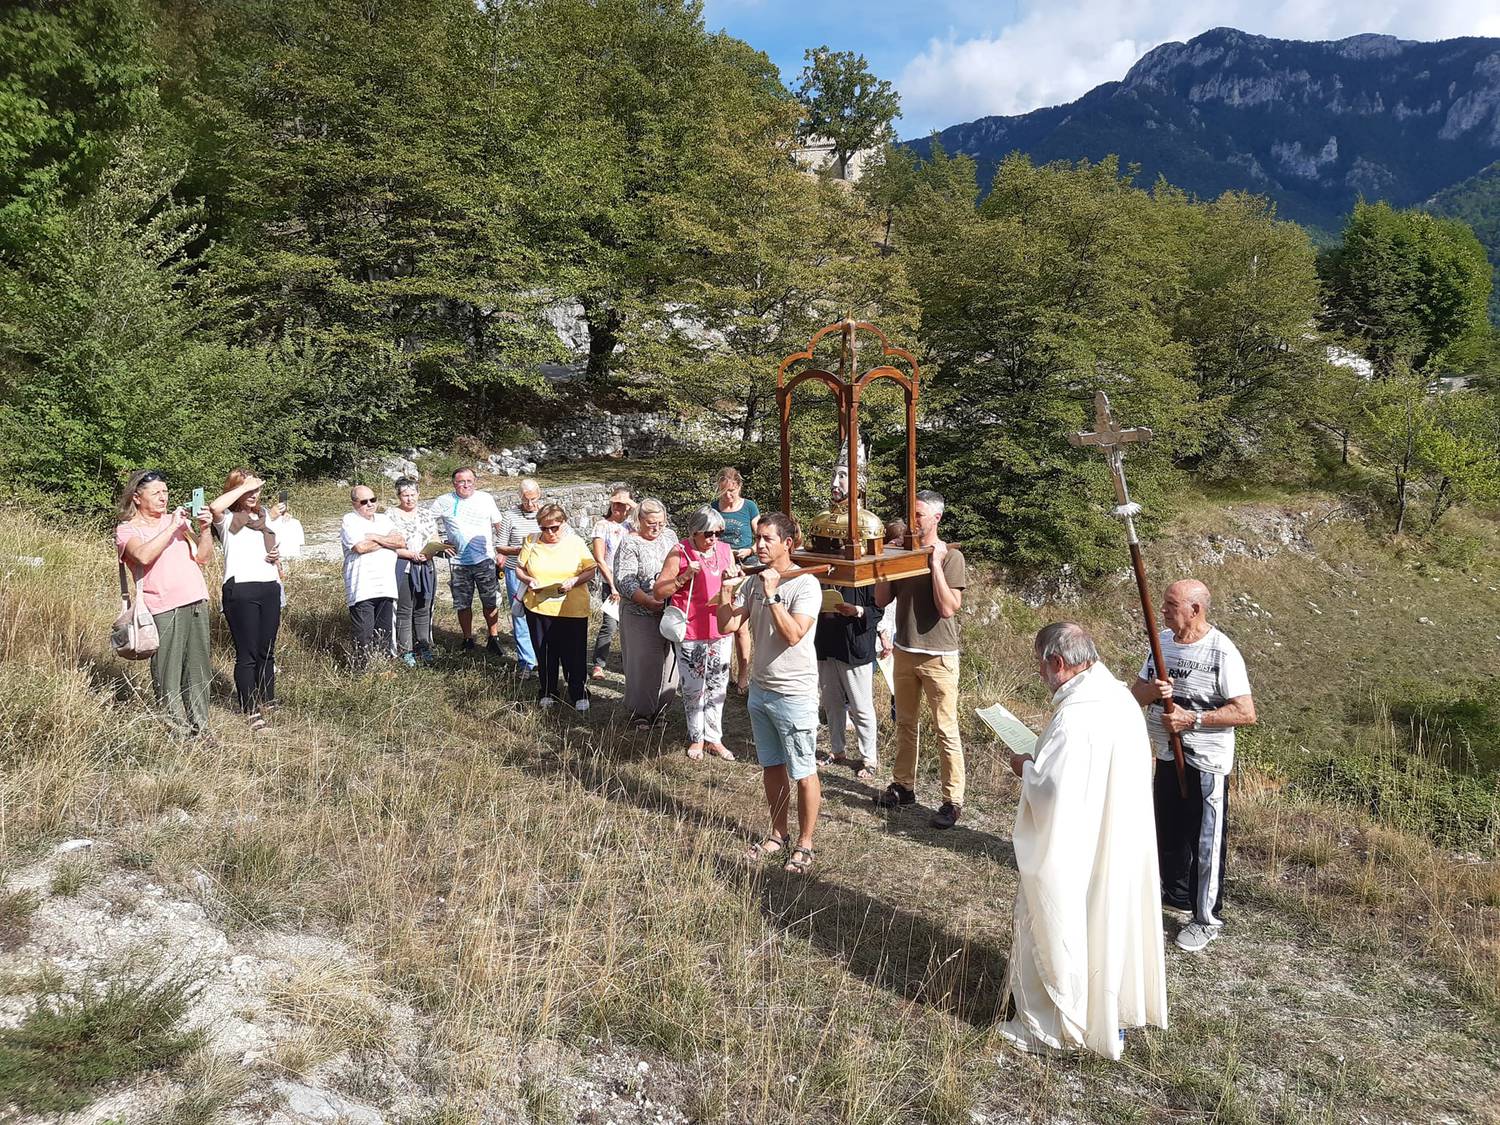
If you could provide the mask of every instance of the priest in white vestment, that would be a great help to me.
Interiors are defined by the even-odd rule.
[[[1040,631],[1034,645],[1041,677],[1053,693],[1054,714],[1031,755],[1012,755],[1011,766],[1023,782],[1013,837],[1019,877],[1006,993],[1015,1011],[1000,1029],[1005,1038],[1024,1050],[1039,1052],[1089,1049],[1114,1059],[1121,1057],[1125,1028],[1146,1025],[1167,1027],[1167,1000],[1152,788],[1153,757],[1139,704],[1099,660],[1093,640],[1080,625],[1059,622]]]

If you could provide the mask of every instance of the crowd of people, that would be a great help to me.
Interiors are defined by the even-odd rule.
[[[582,535],[534,480],[521,480],[515,503],[504,509],[461,467],[449,492],[424,505],[416,480],[396,481],[394,508],[384,513],[372,488],[354,485],[340,532],[354,667],[391,657],[412,668],[431,662],[439,558],[445,561],[462,650],[475,650],[473,600],[479,596],[489,652],[502,653],[500,588],[505,587],[516,665],[535,681],[538,705],[590,710],[590,682],[605,675],[614,636],[620,637],[624,704],[636,729],[650,730],[681,701],[689,760],[736,758],[724,737],[724,710],[732,689],[743,694],[767,803],[769,829],[746,855],[803,875],[813,867],[821,791],[818,767],[837,763],[874,782],[880,771],[874,677],[878,668],[890,687],[896,742],[889,784],[872,794],[876,806],[893,811],[918,804],[919,734],[925,720],[936,738],[939,790],[931,827],[951,830],[964,814],[966,774],[960,719],[960,616],[969,579],[964,554],[941,536],[945,499],[933,490],[917,493],[914,526],[888,525],[887,542],[930,551],[929,573],[866,587],[828,587],[793,562],[801,531],[789,513],[759,511],[732,467],[718,475],[714,499],[683,514],[680,539],[663,504],[612,483],[608,510]],[[1019,874],[1005,1036],[1027,1051],[1090,1048],[1118,1058],[1123,1027],[1166,1023],[1160,908],[1180,913],[1179,947],[1199,951],[1221,935],[1228,799],[1236,727],[1256,721],[1245,663],[1230,639],[1209,623],[1210,593],[1201,582],[1184,579],[1165,592],[1162,670],[1149,656],[1128,688],[1110,675],[1085,629],[1067,621],[1045,627],[1034,640],[1038,674],[1052,695],[1054,715],[1031,753],[1010,756],[1022,788],[1014,838]],[[222,549],[222,607],[235,648],[235,697],[252,730],[263,731],[276,705],[275,643],[284,601],[283,563],[302,530],[281,507],[262,508],[262,480],[236,469],[219,495],[196,511],[171,506],[161,473],[135,472],[123,488],[115,543],[161,636],[150,667],[165,720],[188,737],[207,732],[210,683],[208,561]],[[602,612],[592,647],[587,636],[595,596]],[[1173,737],[1185,748],[1183,771],[1175,769]]]

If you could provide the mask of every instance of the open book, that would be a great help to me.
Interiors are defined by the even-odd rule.
[[[1002,705],[998,703],[986,708],[976,709],[975,713],[989,726],[1005,745],[1015,753],[1021,755],[1033,754],[1038,737],[1037,733],[1033,731],[1011,712]]]

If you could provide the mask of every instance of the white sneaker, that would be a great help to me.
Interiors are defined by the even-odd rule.
[[[1192,921],[1180,930],[1175,940],[1180,949],[1190,952],[1202,951],[1211,942],[1218,939],[1220,935],[1220,927]]]
[[[590,707],[590,703],[589,698],[585,697],[578,700],[574,705],[576,711],[581,712],[587,712]]]
[[[556,700],[550,696],[545,696],[539,699],[540,706],[545,709],[550,708],[555,704]]]

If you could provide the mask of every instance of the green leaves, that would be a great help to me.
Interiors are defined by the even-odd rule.
[[[1461,365],[1473,351],[1485,346],[1488,330],[1486,309],[1491,285],[1490,268],[1483,249],[1470,228],[1457,221],[1437,218],[1422,211],[1396,211],[1387,204],[1360,202],[1346,225],[1342,244],[1328,254],[1323,264],[1328,324],[1361,343],[1380,376],[1386,376],[1403,365],[1432,376],[1446,366]]]
[[[820,136],[832,142],[836,153],[835,176],[844,179],[848,159],[855,153],[887,144],[895,140],[892,123],[900,111],[900,98],[890,83],[871,74],[864,56],[848,51],[832,51],[826,45],[804,52],[806,65],[801,73],[797,96],[807,112],[803,132],[805,136]]]

